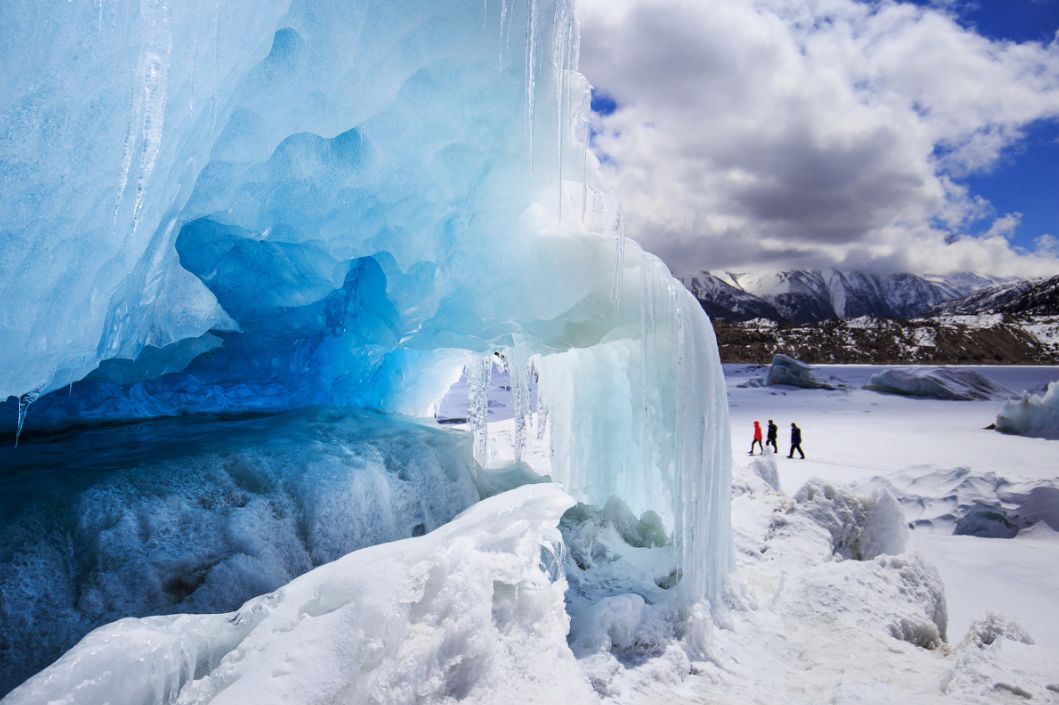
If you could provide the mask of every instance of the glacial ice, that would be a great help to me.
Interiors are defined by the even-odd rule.
[[[943,367],[936,368],[901,368],[887,369],[872,375],[865,386],[866,389],[885,393],[909,396],[961,401],[984,400],[1006,398],[1011,395],[1010,391],[975,370]]]
[[[425,536],[376,546],[346,555],[226,614],[161,616],[117,621],[95,631],[53,665],[8,695],[6,705],[48,702],[134,704],[147,702],[267,704],[355,702],[390,704],[451,702],[587,703],[598,702],[566,642],[569,620],[562,606],[567,581],[543,560],[561,539],[556,524],[573,501],[554,484],[530,485],[477,503],[449,524]]]
[[[312,410],[219,423],[212,419],[160,420],[144,425],[93,429],[68,439],[0,449],[0,465],[11,469],[0,477],[0,652],[0,692],[5,692],[59,656],[93,628],[122,617],[185,612],[221,612],[235,609],[245,600],[277,588],[302,573],[362,547],[421,534],[441,526],[477,500],[467,435],[369,413]]]
[[[776,354],[766,374],[765,382],[766,386],[785,385],[811,389],[835,389],[834,385],[820,380],[814,375],[812,366],[783,354]]]
[[[1009,434],[1048,438],[1052,439],[1059,438],[1059,383],[1051,382],[1043,394],[1024,393],[1021,399],[1007,401],[996,417],[996,431]]]
[[[143,3],[128,1],[68,4],[25,3],[6,8],[0,36],[0,203],[0,276],[0,413],[28,447],[69,426],[206,414],[234,417],[329,406],[425,417],[464,369],[471,370],[477,396],[498,352],[507,360],[523,422],[530,413],[528,375],[536,375],[538,432],[548,428],[554,477],[576,500],[600,506],[619,496],[636,517],[652,511],[674,545],[682,604],[719,601],[730,564],[730,452],[725,387],[712,329],[697,302],[657,259],[624,238],[620,210],[604,191],[588,142],[589,87],[577,71],[578,31],[569,0],[486,1],[370,0]],[[488,458],[488,398],[474,404],[474,456]],[[365,528],[364,542],[387,539]]]

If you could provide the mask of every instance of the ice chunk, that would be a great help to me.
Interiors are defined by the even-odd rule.
[[[95,630],[56,663],[11,693],[5,703],[76,702],[80,705],[164,703],[331,703],[356,697],[374,703],[444,702],[592,703],[597,701],[566,643],[568,620],[562,603],[566,580],[550,578],[541,568],[541,549],[562,541],[555,524],[572,501],[553,484],[528,486],[482,501],[445,526],[425,536],[363,549],[305,574],[279,590],[247,602],[237,612],[214,615],[182,615],[123,620]]]
[[[864,388],[879,392],[909,396],[963,401],[996,399],[1010,396],[1010,391],[975,370],[958,368],[940,367],[936,368],[905,368],[889,369],[873,374],[868,381]]]
[[[836,389],[835,385],[817,379],[812,371],[812,367],[808,364],[782,354],[775,355],[766,375],[765,384],[770,386],[775,385],[783,385],[814,389],[818,388],[825,389]]]
[[[1024,393],[1021,399],[1006,402],[996,418],[996,430],[1005,433],[1054,439],[1059,437],[1059,383],[1051,382],[1043,395]]]

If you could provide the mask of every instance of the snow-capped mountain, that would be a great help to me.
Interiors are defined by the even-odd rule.
[[[1018,315],[1054,315],[1059,309],[1059,276],[1047,279],[1016,280],[994,284],[980,289],[963,298],[949,302],[937,308],[936,313],[942,315],[976,315],[994,313],[1004,313]]]
[[[735,287],[722,279],[708,272],[704,272],[681,280],[698,300],[710,318],[724,320],[748,320],[758,318],[776,320],[784,318],[776,307],[759,297]]]
[[[941,305],[964,298],[986,288],[1011,286],[1012,281],[976,273],[960,273],[949,275],[921,275],[906,273],[880,274],[832,269],[828,270],[796,270],[752,274],[731,272],[717,273],[703,272],[681,279],[712,317],[719,320],[746,320],[764,318],[802,323],[834,319],[848,319],[864,316],[905,319],[926,315]]]

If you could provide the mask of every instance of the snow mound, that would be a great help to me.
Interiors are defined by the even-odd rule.
[[[11,469],[0,476],[0,635],[0,686],[5,692],[56,658],[92,628],[123,617],[192,612],[222,612],[235,609],[247,599],[278,588],[302,573],[357,549],[434,530],[476,501],[468,435],[374,414],[322,409],[238,421],[174,420],[85,432],[66,442],[0,449],[0,465]]]
[[[800,587],[799,599],[804,601],[800,606],[788,605],[788,609],[797,609],[802,613],[837,619],[849,624],[864,625],[887,633],[894,638],[922,648],[935,649],[945,644],[947,627],[947,609],[943,583],[935,568],[917,555],[881,556],[871,561],[829,563],[814,567],[805,577]]]
[[[769,449],[760,456],[751,461],[750,466],[753,473],[768,485],[772,489],[776,491],[780,491],[780,484],[777,459],[777,455]]]
[[[939,367],[937,368],[907,368],[887,369],[872,375],[865,386],[869,390],[896,395],[963,401],[996,399],[1009,397],[1011,392],[980,373],[969,369]]]
[[[960,702],[1014,703],[1019,702],[1038,702],[1053,703],[1059,701],[1059,675],[1055,667],[1056,652],[1034,646],[1030,635],[1017,624],[997,614],[987,613],[972,624],[967,635],[953,652],[953,666],[942,676],[942,691]]]
[[[1059,383],[1051,382],[1043,394],[1024,393],[1021,399],[1007,401],[996,417],[996,431],[1017,435],[1055,439],[1059,438]]]
[[[973,647],[983,649],[1002,638],[1025,644],[1034,644],[1033,639],[1020,625],[1002,615],[992,612],[988,612],[973,623],[961,643],[960,648],[964,649]]]
[[[414,702],[519,703],[592,703],[596,700],[565,641],[569,621],[562,605],[566,584],[553,557],[562,540],[555,526],[572,501],[556,485],[531,485],[483,501],[429,535],[359,550],[302,576],[277,591],[249,601],[235,613],[125,619],[94,631],[60,660],[10,694],[6,705],[76,701],[79,705],[163,703],[329,703],[343,701],[402,704]]]
[[[1011,538],[1041,522],[1059,531],[1059,479],[1032,481],[1002,477],[993,472],[977,473],[967,468],[911,470],[885,478],[875,477],[866,486],[892,494],[896,498],[913,524],[918,527],[951,527],[952,533],[989,538]]]
[[[837,389],[836,385],[819,380],[813,373],[813,368],[808,364],[782,354],[775,355],[766,375],[765,382],[767,386],[781,385],[812,389]]]
[[[810,517],[831,534],[834,554],[846,559],[867,560],[886,554],[901,554],[905,549],[908,529],[904,514],[897,500],[885,489],[877,490],[867,497],[860,497],[848,489],[835,486],[814,478],[807,482],[794,496],[798,511]]]

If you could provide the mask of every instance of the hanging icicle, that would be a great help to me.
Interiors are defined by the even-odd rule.
[[[473,457],[479,465],[484,466],[488,459],[488,395],[493,363],[493,354],[473,357],[466,367],[466,371],[470,424],[473,436]]]
[[[45,384],[35,389],[20,396],[18,402],[18,417],[14,447],[18,447],[26,416],[29,406],[39,398],[45,389]]]

